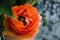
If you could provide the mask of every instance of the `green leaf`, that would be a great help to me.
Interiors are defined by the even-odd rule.
[[[43,16],[42,18],[43,22],[43,26],[46,26],[47,25],[47,21]]]
[[[46,26],[47,24],[47,20],[44,18],[47,17],[43,14],[39,14],[42,16],[43,26]]]
[[[5,7],[0,5],[0,10],[1,8],[0,13],[0,15],[4,14],[8,16],[13,17],[13,15],[11,11],[12,10],[10,10]]]
[[[43,14],[39,14],[43,17],[47,17]]]
[[[8,16],[13,17],[12,8],[12,6],[9,0],[4,0],[3,4],[1,5],[0,6],[0,15],[3,14],[7,15]]]
[[[43,26],[46,26],[47,25],[47,21],[45,20],[44,19]]]

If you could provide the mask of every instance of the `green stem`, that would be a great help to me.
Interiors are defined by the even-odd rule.
[[[33,0],[31,4],[32,6],[38,2],[38,0]]]
[[[26,2],[31,4],[32,6],[36,4],[38,1],[39,0],[27,0]]]

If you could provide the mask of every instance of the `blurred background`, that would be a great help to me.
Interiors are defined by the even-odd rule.
[[[38,9],[40,14],[44,14],[46,17],[45,18],[47,22],[47,25],[45,26],[41,25],[40,27],[40,31],[38,35],[36,36],[36,40],[60,40],[60,0],[38,0],[38,5],[36,6]]]

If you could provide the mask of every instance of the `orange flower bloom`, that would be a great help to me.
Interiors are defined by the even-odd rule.
[[[39,27],[37,27],[39,22],[39,17],[37,9],[28,4],[24,4],[26,5],[16,6],[12,7],[12,11],[14,16],[15,16],[17,20],[12,19],[11,17],[7,17],[7,20],[9,20],[5,22],[9,27],[10,29],[11,27],[11,31],[12,30],[17,34],[21,36],[22,35],[26,35],[28,37],[35,33],[37,28]],[[6,23],[7,22],[9,23]]]

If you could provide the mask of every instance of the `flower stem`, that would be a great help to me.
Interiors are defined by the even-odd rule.
[[[36,4],[38,1],[39,0],[33,0],[31,4],[32,6]]]
[[[31,4],[32,6],[36,4],[38,1],[39,0],[27,0],[26,2]]]

